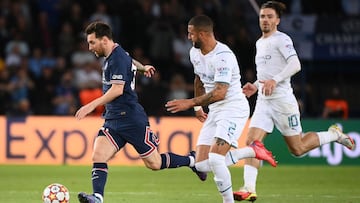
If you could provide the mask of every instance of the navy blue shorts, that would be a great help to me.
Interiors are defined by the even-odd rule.
[[[111,143],[118,151],[127,143],[131,144],[139,154],[142,159],[148,156],[155,150],[156,150],[159,144],[159,139],[157,135],[153,133],[149,126],[149,121],[141,121],[137,120],[132,122],[124,122],[124,119],[117,120],[105,120],[103,127],[99,131],[98,136],[106,136]]]

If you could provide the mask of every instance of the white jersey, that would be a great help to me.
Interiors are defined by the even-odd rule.
[[[277,31],[270,36],[266,38],[261,38],[257,40],[256,45],[256,55],[255,59],[257,74],[257,78],[259,81],[273,79],[275,75],[283,71],[287,64],[287,59],[293,56],[297,56],[296,50],[294,48],[293,43],[290,37],[286,34],[279,31]],[[288,78],[277,84],[275,89],[271,96],[266,96],[259,91],[258,92],[258,97],[265,99],[270,99],[282,97],[293,93],[290,81],[292,79]],[[262,83],[259,83],[259,90],[263,89],[262,88]]]
[[[228,46],[218,41],[216,45],[212,51],[205,55],[203,55],[199,49],[192,47],[190,50],[190,60],[193,65],[194,69],[194,73],[199,76],[200,79],[204,85],[205,91],[207,93],[213,90],[216,82],[226,83],[229,84],[229,88],[225,97],[225,99],[211,104],[209,106],[209,110],[214,111],[220,110],[225,111],[239,112],[244,113],[243,111],[248,111],[248,103],[246,98],[242,91],[240,79],[241,79],[239,67],[237,60],[234,54]]]

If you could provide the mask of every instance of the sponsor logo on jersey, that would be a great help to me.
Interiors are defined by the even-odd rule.
[[[219,74],[219,75],[223,76],[228,74],[230,70],[229,69],[229,68],[225,66],[223,67],[217,67],[217,71]]]
[[[123,79],[123,76],[121,75],[112,75],[112,79],[115,80],[119,80]]]
[[[288,50],[289,48],[289,51],[293,50],[294,48],[292,44],[288,44],[285,46]]]

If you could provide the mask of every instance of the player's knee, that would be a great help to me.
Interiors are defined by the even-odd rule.
[[[246,141],[246,145],[250,145],[251,144],[256,140],[262,141],[260,139],[256,139],[252,137],[248,137]]]
[[[303,157],[304,156],[305,156],[304,150],[303,150],[300,148],[294,148],[296,149],[291,149],[291,151],[290,151],[293,156],[299,158]]]
[[[107,162],[109,158],[110,157],[106,157],[104,153],[98,151],[94,151],[92,155],[92,161],[95,162]]]
[[[161,166],[161,165],[160,161],[158,164],[158,162],[150,161],[146,161],[145,164],[145,166],[149,169],[156,171],[156,170],[160,170]]]
[[[253,142],[253,140],[247,139],[246,142],[247,147],[249,145]]]

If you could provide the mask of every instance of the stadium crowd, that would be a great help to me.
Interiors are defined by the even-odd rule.
[[[189,60],[189,50],[192,45],[187,38],[187,21],[194,15],[203,13],[211,17],[215,23],[215,31],[217,38],[230,46],[239,59],[243,85],[247,81],[253,82],[255,77],[254,53],[255,41],[260,35],[260,29],[257,34],[251,30],[257,30],[257,15],[249,0],[195,0],[191,1],[171,0],[76,0],[1,0],[0,8],[0,115],[16,116],[33,115],[73,115],[78,107],[101,95],[101,69],[102,61],[98,59],[90,52],[82,31],[88,23],[99,19],[113,26],[115,39],[128,51],[131,56],[144,64],[153,64],[158,70],[155,76],[150,79],[138,76],[137,81],[137,90],[140,102],[150,116],[170,116],[165,110],[164,105],[168,100],[193,97],[193,70]],[[305,14],[328,15],[359,15],[359,10],[347,6],[348,0],[329,0],[325,4],[320,0],[313,1],[289,0],[283,2],[287,5],[289,13],[298,12]],[[294,80],[297,95],[305,116],[321,117],[324,101],[320,99],[313,101],[316,96],[306,91],[308,101],[303,99],[299,89],[312,88],[301,83],[303,75],[298,73],[300,79]],[[192,110],[176,114],[180,116],[194,115]],[[100,115],[103,109],[95,109],[94,115]],[[255,98],[250,98],[250,105],[254,105]],[[350,113],[349,117],[359,115]],[[259,4],[266,1],[257,0]],[[313,78],[314,82],[320,78]]]

